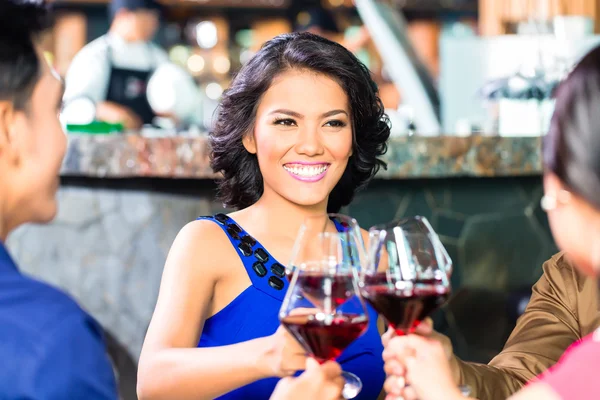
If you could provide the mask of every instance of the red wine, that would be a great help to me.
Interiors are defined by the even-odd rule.
[[[417,281],[411,289],[397,289],[387,281],[386,273],[380,273],[375,276],[367,278],[361,292],[364,298],[381,314],[385,317],[390,325],[400,334],[413,331],[420,323],[424,319],[446,302],[449,295],[449,288],[441,285],[438,281]]]
[[[368,318],[364,315],[349,314],[339,315],[312,314],[310,315],[291,315],[283,319],[281,322],[306,350],[321,363],[337,358],[351,343],[364,333],[368,325]]]
[[[316,306],[323,307],[326,299],[330,299],[332,310],[340,306],[356,294],[355,288],[352,282],[354,278],[352,274],[328,274],[308,272],[300,272],[296,283],[301,289],[304,296]]]

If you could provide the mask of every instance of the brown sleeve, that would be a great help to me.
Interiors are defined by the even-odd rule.
[[[488,365],[469,363],[458,360],[461,383],[470,385],[473,390],[472,396],[484,400],[504,400],[519,389],[524,384],[557,362],[567,347],[580,337],[579,325],[576,311],[576,284],[572,269],[564,258],[563,254],[559,253],[544,263],[542,276],[533,288],[533,293],[525,312],[518,321],[502,352],[495,357]]]

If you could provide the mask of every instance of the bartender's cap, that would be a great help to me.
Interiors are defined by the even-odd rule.
[[[162,11],[162,6],[155,0],[112,0],[109,7],[110,14],[111,20],[119,10],[124,9],[130,10],[132,11],[144,9]]]

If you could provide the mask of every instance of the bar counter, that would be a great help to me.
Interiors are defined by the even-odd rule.
[[[388,163],[388,169],[379,171],[378,179],[446,178],[451,177],[491,177],[536,175],[540,173],[540,137],[507,138],[486,136],[456,137],[452,136],[432,137],[391,137],[388,146],[388,151],[384,158]],[[142,177],[190,179],[212,179],[217,177],[212,171],[209,164],[209,148],[206,136],[185,137],[181,136],[159,138],[131,135],[70,135],[67,154],[61,175],[68,176],[107,178],[123,178]]]

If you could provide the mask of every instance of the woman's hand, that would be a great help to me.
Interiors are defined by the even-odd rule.
[[[448,359],[447,353],[442,344],[438,341],[411,334],[411,335],[394,337],[389,340],[383,354],[385,364],[384,368],[388,375],[384,387],[389,396],[402,396],[407,400],[451,400],[463,398],[454,381]]]
[[[284,377],[293,375],[298,371],[304,369],[306,363],[307,357],[306,351],[290,333],[281,325],[274,334],[266,338],[265,342],[266,346],[266,352],[263,358],[268,376]]]
[[[273,400],[303,400],[307,399],[316,400],[339,400],[342,395],[342,391],[344,384],[344,380],[341,375],[342,371],[339,365],[332,360],[320,366],[317,361],[311,358],[307,358],[305,365],[305,372],[296,378],[288,377],[282,379],[277,385],[270,399]]]

